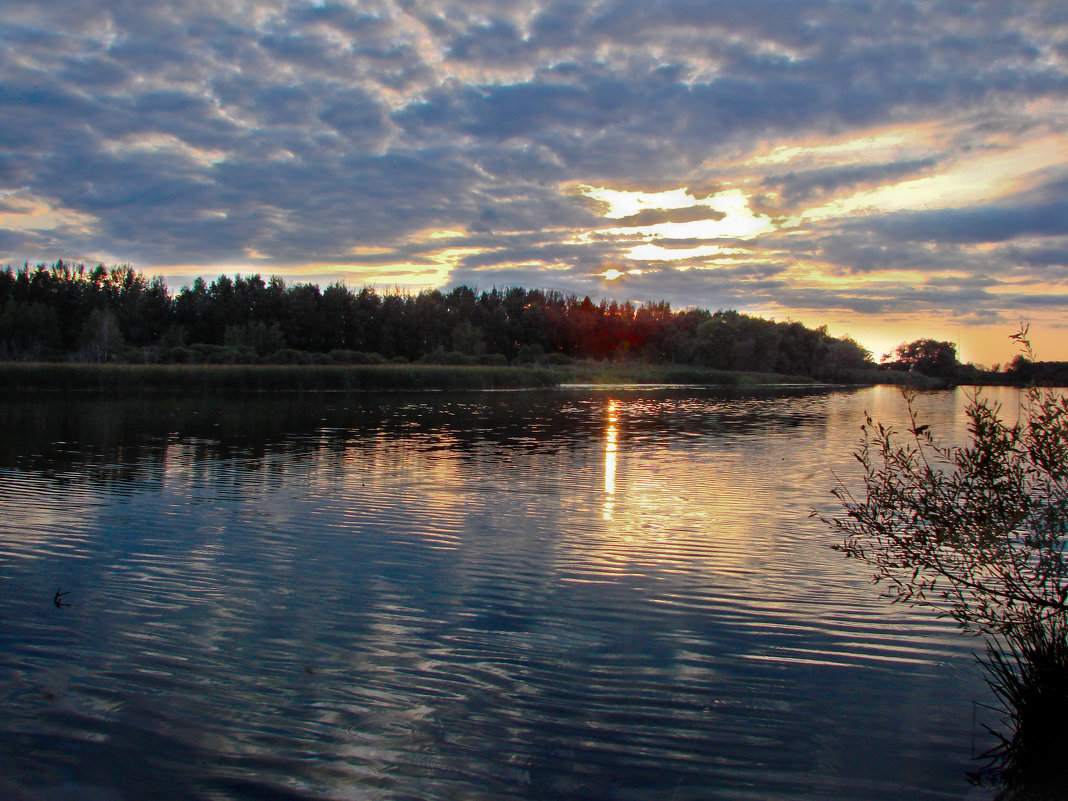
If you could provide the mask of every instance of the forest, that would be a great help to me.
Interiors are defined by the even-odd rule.
[[[160,277],[149,278],[127,265],[95,268],[61,262],[0,268],[0,361],[57,361],[183,364],[379,364],[398,361],[443,364],[565,364],[577,360],[635,361],[810,377],[821,380],[851,380],[876,369],[871,353],[849,337],[832,337],[824,327],[812,329],[797,322],[772,321],[734,311],[673,310],[666,301],[633,305],[516,286],[479,292],[467,286],[414,293],[353,290],[338,282],[322,289],[314,283],[287,283],[278,277],[221,275],[210,283],[200,279],[172,295]],[[958,363],[953,343],[919,340],[904,344],[883,359],[882,370],[912,370],[948,381],[997,377]],[[1026,380],[1066,365],[1027,362],[1018,358],[1001,380],[1015,376]]]
[[[665,302],[636,305],[518,287],[477,292],[469,287],[408,293],[350,289],[337,282],[327,287],[253,275],[220,276],[209,284],[201,278],[172,295],[161,278],[149,278],[128,266],[89,268],[61,262],[0,269],[0,359],[8,361],[111,361],[165,363],[369,363],[400,361],[457,364],[557,364],[576,359],[633,360],[828,378],[871,367],[871,354],[851,339],[830,337],[825,328],[811,329],[795,322],[774,322],[732,311],[674,310]]]

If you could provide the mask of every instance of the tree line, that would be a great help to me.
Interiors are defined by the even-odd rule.
[[[914,372],[949,383],[966,384],[1008,384],[1056,386],[1068,386],[1068,362],[1058,361],[1038,361],[1030,351],[1018,354],[1004,366],[996,365],[988,369],[971,363],[961,364],[958,359],[956,345],[950,342],[931,339],[921,339],[899,345],[890,353],[884,355],[881,365],[886,370],[901,372]]]
[[[148,278],[128,265],[96,268],[61,262],[0,269],[0,360],[50,360],[242,363],[432,361],[447,363],[562,363],[576,359],[636,359],[721,369],[771,372],[827,379],[874,367],[870,353],[852,339],[832,337],[824,327],[812,329],[796,322],[776,322],[732,311],[673,310],[667,302],[635,304],[582,298],[550,290],[509,287],[479,292],[467,286],[414,293],[379,292],[371,288],[351,289],[338,282],[323,289],[312,283],[287,284],[279,277],[221,275],[209,283],[200,278],[172,295],[160,277]]]

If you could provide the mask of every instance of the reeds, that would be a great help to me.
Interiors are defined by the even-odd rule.
[[[985,655],[976,657],[986,671],[986,679],[1000,705],[1005,731],[987,727],[999,740],[998,745],[983,755],[999,775],[1006,790],[1002,797],[1021,800],[1065,797],[1060,795],[1049,795],[1050,791],[1068,793],[1068,631],[1068,623],[1063,616],[1054,616],[1016,628],[996,642],[988,642]]]

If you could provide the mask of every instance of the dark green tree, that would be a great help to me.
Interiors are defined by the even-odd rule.
[[[60,343],[60,327],[57,314],[53,308],[45,303],[21,302],[9,297],[0,307],[0,359],[35,361],[51,356]]]
[[[181,290],[175,300],[175,321],[186,333],[186,341],[190,343],[213,343],[213,329],[211,315],[212,298],[209,293],[207,284],[202,277],[197,277],[192,285]]]
[[[99,362],[107,362],[115,358],[122,349],[125,343],[120,327],[114,314],[108,309],[97,308],[92,310],[83,328],[82,337],[82,351],[89,360]]]

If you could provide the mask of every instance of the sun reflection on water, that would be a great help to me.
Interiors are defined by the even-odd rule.
[[[618,422],[617,404],[615,400],[609,400],[607,408],[607,422],[605,438],[605,453],[604,488],[605,498],[603,506],[603,519],[610,522],[613,518],[617,459]]]

